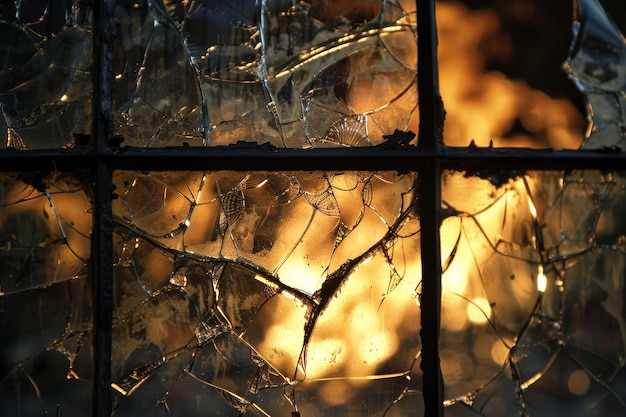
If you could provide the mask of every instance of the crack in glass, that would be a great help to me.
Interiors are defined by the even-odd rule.
[[[119,171],[114,174],[116,192],[113,207],[115,218],[115,293],[113,366],[116,414],[133,415],[153,406],[173,415],[200,415],[207,409],[263,416],[286,414],[284,410],[316,415],[401,414],[407,400],[419,392],[416,361],[420,354],[419,322],[420,260],[414,256],[419,252],[419,222],[416,212],[416,175],[387,172],[149,172]]]
[[[114,305],[112,370],[115,414],[297,416],[402,416],[423,414],[420,363],[421,273],[417,173],[374,172],[115,171],[114,176]],[[442,173],[441,240],[442,265],[441,356],[446,416],[622,416],[626,410],[626,234],[622,211],[626,195],[626,173],[618,171],[449,172]],[[250,139],[279,147],[364,146],[380,144],[388,131],[415,123],[414,11],[407,2],[230,2],[139,2],[118,3],[116,130],[132,146],[229,144]],[[92,222],[91,183],[78,173],[0,173],[0,401],[10,415],[84,415],[90,413],[93,370],[93,285],[89,270]],[[0,6],[0,31],[13,41],[0,46],[3,57],[0,100],[8,148],[21,149],[74,146],[73,139],[90,130],[89,114],[89,3],[75,2],[54,10],[45,3],[9,2]],[[594,0],[581,0],[571,53],[564,67],[588,100],[591,124],[583,148],[621,148],[623,129],[623,38]],[[367,94],[367,78],[385,86],[380,96],[351,102],[351,93]]]
[[[624,203],[624,172],[570,170],[566,171],[496,172],[444,172],[442,179],[442,260],[441,363],[445,386],[445,416],[485,416],[519,415],[529,417],[558,415],[619,416],[626,411],[626,284],[624,278],[624,230],[621,209]],[[564,69],[587,99],[590,126],[582,148],[621,149],[624,115],[621,108],[624,61],[624,38],[595,0],[580,0],[574,30],[574,40]]]
[[[497,416],[504,415],[545,416],[559,414],[594,416],[619,416],[626,410],[626,337],[624,225],[620,214],[625,196],[624,172],[575,171],[567,172],[536,171],[525,173],[503,173],[497,177],[483,178],[459,172],[447,172],[443,178],[443,200],[446,217],[442,225],[443,278],[441,356],[446,392],[447,416]],[[471,194],[473,202],[465,203]]]
[[[113,39],[114,80],[113,107],[115,146],[155,147],[172,146],[217,146],[246,141],[286,148],[373,146],[381,143],[397,129],[417,131],[416,44],[415,2],[394,0],[359,2],[344,1],[333,4],[326,1],[296,2],[278,0],[222,2],[207,0],[195,1],[143,0],[116,3],[114,10],[116,27]],[[0,64],[0,118],[6,149],[72,148],[87,143],[91,129],[92,3],[82,0],[67,3],[15,1],[0,5],[0,33],[6,41],[0,48],[4,60]]]

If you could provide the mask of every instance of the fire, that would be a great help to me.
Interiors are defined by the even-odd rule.
[[[517,179],[488,191],[490,183],[477,178],[468,178],[460,174],[442,177],[442,193],[446,206],[465,212],[461,215],[445,218],[441,228],[442,263],[446,266],[442,278],[442,306],[441,313],[442,341],[441,364],[448,397],[459,397],[467,393],[466,383],[481,385],[498,372],[508,359],[522,322],[514,316],[529,317],[538,296],[547,290],[547,279],[542,265],[533,264],[523,255],[524,261],[498,260],[494,250],[499,242],[515,241],[503,235],[510,233],[524,233],[529,251],[536,250],[535,233],[529,225],[536,224],[545,208],[540,200],[533,200],[533,178]],[[489,63],[497,57],[514,55],[513,44],[495,11],[490,9],[471,10],[459,2],[437,2],[438,49],[440,90],[445,109],[444,142],[447,146],[466,147],[472,142],[477,146],[578,149],[585,136],[585,120],[576,107],[569,99],[551,97],[544,92],[533,88],[525,81],[509,79],[505,74],[489,69]],[[510,13],[522,20],[534,19],[538,12],[533,1],[507,3]],[[571,392],[576,394],[587,391],[588,381],[578,375],[572,375],[568,382]],[[502,322],[516,329],[510,335],[503,331]],[[562,55],[564,61],[568,52],[566,45]],[[473,352],[474,357],[465,356],[468,351]]]
[[[500,21],[495,12],[487,9],[472,11],[462,4],[454,2],[439,2],[437,6],[437,20],[439,44],[438,56],[439,62],[440,89],[446,112],[444,140],[448,146],[467,146],[473,140],[477,146],[516,147],[567,149],[577,149],[582,142],[584,131],[584,120],[576,108],[569,100],[552,98],[543,92],[532,88],[523,81],[509,79],[500,72],[487,70],[487,62],[491,57],[514,54],[510,40],[503,33]],[[521,127],[525,133],[512,133],[515,127]],[[519,13],[532,14],[532,10],[523,9]]]

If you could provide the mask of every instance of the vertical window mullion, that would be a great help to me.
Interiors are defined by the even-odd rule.
[[[94,390],[93,399],[93,415],[99,417],[110,417],[112,411],[111,382],[111,374],[112,307],[113,276],[111,195],[112,191],[111,170],[103,161],[97,161],[94,200],[94,232],[92,238],[92,256],[94,265],[92,278],[96,280],[95,287],[95,342]]]
[[[439,214],[441,190],[438,153],[442,143],[443,114],[442,103],[438,88],[437,49],[437,42],[435,16],[435,0],[417,0],[418,28],[418,88],[420,119],[418,146],[420,150],[433,156],[420,169],[421,250],[422,266],[421,322],[422,329],[421,334],[422,341],[421,366],[423,374],[423,392],[425,417],[443,416],[443,383],[441,374],[439,354],[439,340],[441,293],[441,260],[439,240]]]
[[[423,392],[425,412],[425,416],[443,416],[443,383],[441,374],[439,354],[439,339],[441,296],[441,258],[439,240],[439,225],[440,185],[439,164],[437,160],[432,160],[420,172],[421,247],[422,269],[422,288],[420,301],[421,309],[421,338],[422,342],[421,367],[423,374]]]
[[[113,16],[114,0],[101,0],[94,3],[93,52],[94,57],[93,64],[93,137],[95,149],[95,164],[94,219],[94,227],[92,239],[92,278],[96,280],[95,287],[94,319],[95,336],[94,345],[94,369],[93,404],[92,415],[98,417],[110,417],[112,412],[111,379],[111,362],[113,294],[112,220],[111,196],[112,192],[112,172],[102,156],[108,153],[107,140],[112,130],[113,121],[112,102],[112,93],[114,80],[113,67],[113,48],[114,20]]]

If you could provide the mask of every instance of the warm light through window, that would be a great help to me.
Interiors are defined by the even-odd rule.
[[[499,1],[502,15],[471,2],[439,1],[437,7],[439,78],[446,115],[443,143],[428,143],[427,127],[440,120],[420,120],[420,111],[431,105],[418,68],[418,22],[424,22],[413,0],[115,2],[103,17],[100,2],[46,2],[6,2],[0,6],[0,126],[6,145],[0,156],[0,225],[0,409],[8,416],[77,416],[104,413],[116,416],[387,417],[424,416],[437,392],[446,417],[556,415],[617,417],[626,414],[626,219],[626,172],[615,161],[623,161],[626,70],[626,42],[596,0],[578,0],[570,52],[564,47],[562,80],[581,93],[582,100],[551,95],[496,68],[496,58],[516,56],[505,22],[551,24],[546,8],[559,6],[570,21],[572,6],[526,0]],[[532,59],[539,71],[544,61],[537,45]],[[578,111],[586,107],[589,127]]]

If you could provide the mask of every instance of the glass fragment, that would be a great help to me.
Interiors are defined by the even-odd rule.
[[[113,333],[113,387],[117,393],[115,415],[133,416],[155,409],[170,415],[206,415],[207,408],[219,413],[267,416],[289,415],[290,411],[315,416],[354,415],[420,415],[420,307],[419,221],[416,211],[416,175],[391,172],[153,172],[117,171],[113,174],[116,187],[113,203],[115,222],[115,303]]]
[[[622,416],[626,411],[626,280],[625,226],[622,210],[626,197],[626,177],[623,172],[604,172],[594,171],[503,173],[482,178],[464,173],[449,171],[443,177],[442,209],[445,216],[441,229],[443,274],[441,356],[446,395],[446,416],[486,416],[521,415],[531,417],[565,414],[573,416]]]
[[[59,173],[1,173],[0,179],[0,330],[0,401],[3,415],[17,416],[52,415],[89,415],[92,409],[91,398],[93,375],[93,324],[92,285],[87,266],[90,254],[90,237],[92,225],[91,203],[88,196],[91,190],[74,175]]]
[[[91,1],[48,1],[42,2],[20,1],[0,3],[0,56],[0,141],[4,143],[3,148],[20,150],[69,148],[87,144],[91,133],[92,69]]]
[[[573,39],[570,49],[570,55],[564,66],[570,78],[584,95],[586,99],[589,123],[583,148],[593,149],[612,148],[624,151],[624,140],[626,136],[626,128],[624,124],[626,113],[626,97],[624,91],[626,87],[626,41],[613,21],[605,12],[597,0],[578,0],[577,20],[573,26]]]
[[[157,3],[145,2],[118,2],[114,13],[119,29],[115,50],[116,84],[114,102],[117,135],[124,139],[122,145],[139,147],[228,145],[243,141],[269,144],[282,148],[368,146],[380,144],[397,129],[417,131],[416,42],[415,2],[394,0],[329,2],[324,0],[301,2],[271,0],[228,2],[202,1]]]

